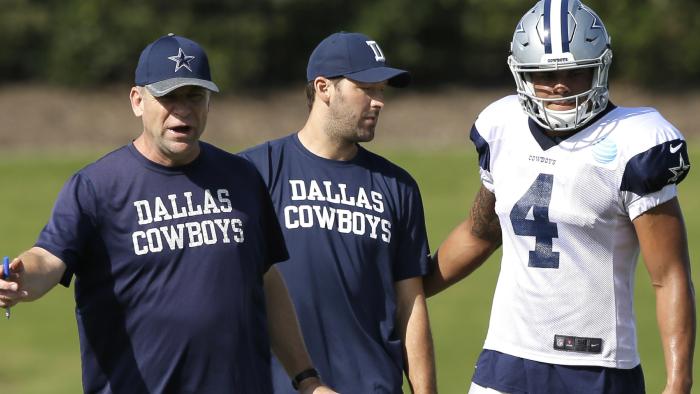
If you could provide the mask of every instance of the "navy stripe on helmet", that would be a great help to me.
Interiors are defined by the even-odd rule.
[[[552,47],[550,29],[550,18],[551,0],[545,0],[544,5],[544,48],[546,54],[552,54]]]
[[[568,22],[568,0],[562,0],[561,7],[561,30],[562,48],[562,52],[566,53],[570,51],[569,45]]]

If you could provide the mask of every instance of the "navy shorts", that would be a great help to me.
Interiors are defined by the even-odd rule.
[[[645,394],[644,378],[641,365],[631,369],[622,369],[593,366],[574,366],[551,364],[529,360],[490,350],[484,349],[479,357],[472,381],[481,386],[513,394],[548,394],[552,393],[583,394]]]

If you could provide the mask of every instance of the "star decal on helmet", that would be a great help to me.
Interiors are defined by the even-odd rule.
[[[672,167],[668,169],[674,175],[666,182],[669,184],[678,182],[689,169],[691,164],[685,164],[682,155],[678,155],[680,159],[678,167]]]
[[[602,22],[598,16],[591,10],[587,7],[581,4],[580,9],[586,12],[592,16],[593,22],[590,28],[591,29],[599,29],[605,31],[605,28]]]
[[[179,71],[183,67],[192,72],[192,70],[190,66],[190,62],[196,57],[187,55],[180,47],[177,55],[168,57],[168,59],[174,61],[176,64],[175,68],[175,72]]]

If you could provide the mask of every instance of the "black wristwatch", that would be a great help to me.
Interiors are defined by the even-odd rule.
[[[300,383],[304,380],[312,377],[319,378],[319,374],[317,370],[314,368],[309,368],[305,370],[304,370],[298,374],[293,378],[291,382],[294,389],[298,391]]]

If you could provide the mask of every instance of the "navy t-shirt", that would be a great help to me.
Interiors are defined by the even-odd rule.
[[[50,221],[42,231],[36,244],[63,260],[68,269],[60,282],[67,286],[74,274],[77,321],[80,338],[84,392],[117,393],[179,392],[183,393],[271,393],[269,366],[270,355],[262,277],[272,263],[287,259],[285,244],[269,197],[259,174],[249,162],[201,142],[201,155],[187,166],[169,168],[149,161],[130,144],[111,153],[81,170],[68,181],[58,196]]]
[[[394,283],[401,280],[424,275],[428,272],[428,248],[422,203],[417,185],[407,172],[383,158],[360,147],[356,157],[349,161],[328,160],[312,154],[300,142],[295,134],[248,149],[241,154],[255,164],[266,182],[289,248],[290,261],[279,266],[294,303],[309,353],[323,380],[337,391],[344,393],[401,393],[403,361],[399,330],[396,323],[396,299]],[[278,362],[273,363],[273,384],[276,393],[293,393],[289,380]]]

